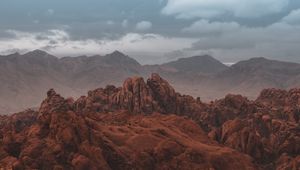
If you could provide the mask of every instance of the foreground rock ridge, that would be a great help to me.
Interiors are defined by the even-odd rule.
[[[158,169],[166,170],[173,169],[184,170],[197,169],[220,170],[238,170],[247,169],[252,170],[261,169],[296,170],[300,169],[300,89],[293,89],[289,91],[273,89],[264,89],[255,101],[251,101],[241,95],[228,95],[223,99],[208,103],[201,102],[200,98],[195,98],[177,93],[171,85],[157,74],[152,74],[148,80],[138,77],[127,78],[122,87],[109,86],[90,91],[87,96],[83,96],[76,100],[71,98],[65,99],[52,89],[47,92],[47,96],[37,111],[29,110],[9,116],[0,116],[0,169],[14,169],[18,170],[27,169],[73,169],[78,170],[95,169],[111,169],[115,170],[138,169]]]

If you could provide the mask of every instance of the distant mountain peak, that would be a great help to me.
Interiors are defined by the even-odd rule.
[[[15,56],[20,56],[20,53],[18,52],[13,53],[6,56],[8,57]]]
[[[267,68],[276,69],[274,68],[280,69],[278,68],[287,69],[291,69],[296,67],[298,69],[300,65],[300,64],[296,63],[294,63],[283,61],[274,60],[262,57],[256,57],[258,58],[253,58],[243,61],[241,61],[231,66],[234,68],[236,67],[239,68],[252,68],[250,69],[262,68],[266,69]]]
[[[25,57],[36,58],[40,58],[38,59],[45,58],[49,58],[47,59],[52,58],[56,58],[56,57],[42,50],[38,49],[34,50],[24,54],[23,56]]]
[[[118,63],[124,65],[131,64],[139,66],[140,65],[136,60],[121,52],[116,50],[116,51],[113,52],[113,53],[105,55],[104,57],[104,61],[106,61],[106,63],[110,63],[110,64],[114,63],[114,64]]]
[[[5,56],[5,58],[7,58],[11,60],[19,60],[19,59],[23,60],[23,59],[25,60],[30,59],[42,61],[44,60],[46,61],[50,59],[52,60],[53,59],[57,59],[56,57],[52,55],[47,53],[48,52],[46,52],[38,49],[36,50],[30,51],[24,54],[21,54],[17,52],[10,54]]]
[[[110,54],[108,55],[121,56],[127,56],[125,54],[117,50],[116,50]]]
[[[20,55],[20,53],[19,52],[15,52],[11,54],[9,55]]]
[[[111,60],[115,60],[127,58],[130,59],[128,58],[132,59],[130,57],[121,52],[116,50],[116,51],[113,52],[104,56],[104,58]]]
[[[209,55],[197,55],[199,56],[195,56],[186,58],[182,58],[175,61],[164,64],[162,65],[165,66],[172,67],[178,70],[179,71],[186,72],[203,73],[207,73],[209,74],[219,72],[224,70],[228,68],[228,67],[219,61]]]
[[[265,61],[273,61],[273,60],[271,60],[264,57],[255,57],[255,58],[252,58],[248,60],[248,61],[253,61],[253,62],[265,62]],[[246,61],[247,61],[247,60]]]
[[[216,59],[209,55],[196,55],[191,57],[181,58],[177,59],[176,61],[191,60],[191,59],[196,60],[208,60],[206,59],[216,60]]]
[[[264,57],[256,57],[251,59],[258,60],[270,60]]]
[[[50,55],[48,53],[42,50],[38,49],[31,51],[25,54],[26,56],[26,54],[37,55],[41,56],[42,55]]]
[[[211,56],[206,54],[207,55],[197,55],[189,58],[195,58],[208,59],[212,59],[217,60],[215,58]]]

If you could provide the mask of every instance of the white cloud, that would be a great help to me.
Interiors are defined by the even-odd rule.
[[[106,54],[116,50],[122,51],[129,55],[134,57],[142,63],[152,63],[163,62],[164,58],[161,58],[165,53],[179,49],[190,47],[192,43],[196,42],[196,39],[188,38],[169,38],[156,34],[145,34],[129,33],[116,40],[102,39],[98,40],[94,39],[76,40],[72,40],[67,32],[60,30],[50,30],[46,32],[31,33],[12,30],[9,30],[8,33],[12,34],[13,38],[0,39],[0,54],[4,54],[11,53],[11,49],[16,49],[21,52],[34,50],[35,49],[43,49],[55,55],[60,56],[70,55],[71,56],[85,55],[100,54]]]
[[[167,5],[163,8],[162,13],[168,15],[174,15],[178,18],[210,18],[217,17],[223,15],[232,15],[237,17],[248,18],[255,18],[272,14],[278,13],[285,9],[289,5],[289,0],[167,0]]]
[[[283,22],[294,25],[300,25],[300,9],[296,9],[298,10],[294,10],[288,15],[282,19],[283,21]]]
[[[267,44],[272,46],[275,48],[272,50],[270,50],[270,54],[273,53],[277,46],[283,46],[287,44],[300,44],[300,34],[298,33],[300,30],[300,26],[295,26],[285,23],[284,20],[266,27],[255,27],[251,28],[247,27],[234,27],[234,32],[230,29],[220,29],[221,35],[212,37],[199,36],[199,41],[194,44],[193,48],[205,50],[209,49],[238,49],[262,47]],[[221,25],[231,25],[228,23],[218,23]],[[213,22],[211,26],[207,25],[207,27],[215,27]]]
[[[210,22],[207,20],[200,20],[193,23],[193,24],[187,27],[183,28],[183,30],[182,31],[186,33],[194,33],[200,35],[218,35],[225,32],[227,33],[230,32],[237,31],[239,30],[241,26],[238,23],[234,22]]]
[[[201,52],[205,51],[208,53],[210,53],[217,58],[227,62],[236,62],[237,60],[241,60],[253,57],[262,57],[260,56],[276,59],[291,61],[300,62],[299,53],[300,55],[300,49],[296,47],[300,45],[300,25],[292,25],[286,22],[286,18],[276,23],[270,25],[266,27],[252,27],[252,28],[243,26],[234,31],[222,30],[223,32],[217,36],[201,36],[200,34],[198,41],[192,45],[193,46],[185,51],[197,52]],[[227,25],[224,22],[223,25]],[[212,25],[207,27],[213,27]]]
[[[7,32],[14,36],[8,36],[11,38],[0,39],[0,54],[11,52],[11,49],[17,49],[20,51],[25,51],[37,49],[46,49],[47,51],[59,56],[70,55],[76,56],[84,54],[105,54],[116,50],[120,50],[137,59],[142,63],[159,63],[167,61],[174,55],[182,55],[189,56],[206,53],[210,54],[223,61],[230,62],[246,58],[263,56],[278,59],[291,59],[291,61],[299,60],[300,48],[300,24],[297,25],[299,11],[295,10],[278,22],[265,27],[250,27],[242,26],[235,22],[215,22],[203,19],[197,21],[183,29],[183,36],[187,33],[192,34],[194,38],[168,37],[157,34],[133,33],[129,33],[115,40],[107,39],[93,39],[73,40],[67,32],[62,30],[51,30],[44,32],[31,33],[12,30]],[[123,23],[128,26],[128,21],[124,19]],[[227,60],[223,58],[230,58],[233,60]],[[207,35],[215,35],[213,36],[205,36]],[[175,54],[171,52],[177,51]],[[169,53],[169,56],[164,55]]]
[[[136,29],[140,31],[144,31],[148,30],[152,28],[152,23],[148,21],[142,21],[136,24]]]

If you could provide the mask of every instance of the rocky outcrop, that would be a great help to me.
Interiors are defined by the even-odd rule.
[[[78,99],[75,103],[75,109],[80,112],[84,112],[88,111],[93,112],[105,112],[114,111],[122,109],[127,110],[133,113],[142,113],[149,114],[155,112],[155,111],[160,112],[161,110],[160,105],[159,107],[158,102],[153,99],[153,92],[150,88],[145,82],[143,78],[139,77],[134,77],[132,78],[128,78],[124,83],[122,87],[118,88],[112,86],[108,86],[105,88],[100,88],[89,92],[87,97],[82,97]]]
[[[277,118],[294,122],[299,123],[300,119],[300,89],[292,89],[288,91],[284,90],[272,89],[266,89],[261,92],[261,93],[259,97],[257,98],[256,102],[260,103],[271,111],[270,114],[271,114]]]
[[[229,120],[222,124],[222,127],[215,130],[211,131],[209,135],[214,139],[226,146],[230,147],[247,154],[256,160],[257,163],[264,165],[266,169],[276,169],[276,165],[272,163],[279,159],[283,155],[300,155],[300,128],[299,124],[293,122],[281,120],[276,118],[269,114],[255,113],[248,116],[244,118],[236,118],[233,120]]]
[[[122,88],[117,88],[110,86],[104,89],[99,89],[89,93],[88,97],[79,99],[76,103],[93,101],[92,105],[101,111],[114,111],[120,109],[127,110],[134,114],[143,113],[148,114],[156,112],[167,114],[173,113],[179,115],[188,117],[195,121],[207,134],[211,138],[224,145],[232,148],[249,155],[259,164],[269,168],[273,169],[277,166],[271,163],[280,158],[282,154],[295,155],[299,154],[299,126],[297,117],[298,113],[298,89],[288,91],[272,89],[267,89],[263,91],[256,101],[251,101],[240,95],[228,95],[224,98],[207,104],[202,103],[199,99],[177,93],[171,85],[157,74],[152,74],[145,84],[143,78],[136,77],[127,79]],[[103,107],[107,109],[99,109]]]
[[[0,167],[16,169],[226,169],[298,169],[299,165],[300,145],[300,127],[298,118],[299,94],[297,89],[286,91],[272,89],[264,90],[256,101],[251,101],[240,95],[228,95],[224,98],[207,104],[190,96],[178,94],[171,85],[157,74],[152,74],[147,81],[140,77],[129,78],[124,82],[123,86],[118,88],[111,85],[88,92],[88,96],[83,96],[75,101],[71,98],[65,99],[52,89],[47,92],[47,97],[42,103],[38,111],[29,110],[10,116],[0,116]]]
[[[147,80],[147,84],[153,92],[153,97],[159,104],[165,113],[176,113],[178,110],[178,104],[177,100],[178,96],[173,88],[173,87],[170,86],[168,82],[163,79],[157,74],[152,74],[150,78]]]
[[[113,105],[119,105],[120,108],[126,109],[134,113],[144,113],[149,114],[155,111],[160,111],[159,105],[158,104],[153,98],[153,92],[145,82],[143,78],[139,77],[133,77],[135,78],[130,78],[125,81],[122,89],[116,94],[112,96],[112,101]]]
[[[56,94],[54,90],[50,90],[46,98],[42,103],[38,112],[19,114],[28,118],[21,120],[14,116],[10,119],[22,121],[18,124],[8,123],[2,128],[0,146],[0,167],[6,169],[73,169],[77,170],[96,169],[168,169],[240,169],[258,169],[257,165],[253,164],[250,157],[232,149],[221,146],[207,137],[206,133],[196,124],[192,121],[186,118],[170,115],[153,114],[148,116],[131,114],[127,111],[119,111],[114,113],[86,112],[76,112],[79,103],[75,103]],[[143,89],[143,83],[138,87],[129,85],[132,83],[128,82],[128,88],[123,92],[121,89],[117,94],[126,92],[135,94],[139,93],[148,94]],[[14,131],[20,124],[22,125],[22,131]],[[5,128],[6,126],[15,128]],[[140,101],[139,99],[133,101]]]
[[[82,97],[78,99],[75,103],[75,107],[78,111],[107,112],[119,110],[121,109],[129,111],[136,114],[142,113],[146,114],[150,114],[156,112],[167,114],[184,114],[188,112],[192,113],[202,109],[205,105],[201,105],[201,101],[196,101],[193,97],[185,95],[183,96],[178,93],[176,93],[172,86],[165,80],[161,78],[158,74],[152,74],[146,83],[142,77],[137,77],[129,78],[124,82],[122,87],[118,88],[112,86],[108,86],[105,88],[100,88],[89,92],[87,97]]]

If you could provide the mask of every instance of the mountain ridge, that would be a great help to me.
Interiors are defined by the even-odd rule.
[[[283,62],[260,58],[243,61],[235,64],[229,68],[210,56],[206,55],[203,60],[201,56],[190,57],[159,65],[141,65],[134,59],[118,51],[102,56],[101,55],[58,58],[41,50],[36,50],[25,54],[14,54],[0,57],[0,90],[1,94],[0,101],[0,113],[15,112],[22,110],[26,108],[36,107],[42,98],[41,93],[50,88],[55,88],[64,96],[71,96],[78,97],[87,90],[105,86],[108,84],[121,85],[121,80],[134,76],[148,77],[152,73],[158,73],[167,79],[178,91],[195,97],[199,97],[206,102],[221,98],[229,93],[238,94],[242,94],[252,99],[256,98],[260,91],[263,89],[272,87],[286,89],[300,86],[300,69],[299,64]],[[17,108],[12,103],[17,100],[21,105]],[[211,64],[202,61],[207,61],[212,61]],[[211,69],[216,67],[220,69]],[[184,64],[180,65],[181,61]],[[175,63],[175,66],[171,66]]]
[[[228,67],[224,64],[212,57],[208,55],[204,55],[200,56],[196,56],[185,58],[181,58],[177,60],[162,64],[162,66],[167,66],[172,67],[182,72],[195,72],[199,73],[199,72],[203,73],[212,74],[226,70]]]

